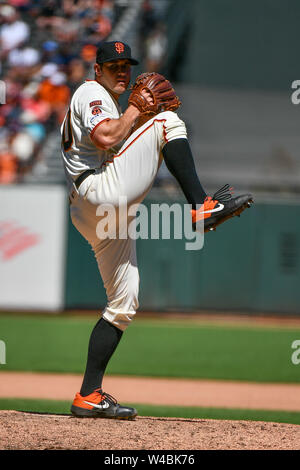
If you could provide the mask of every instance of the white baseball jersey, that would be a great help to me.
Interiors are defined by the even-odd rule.
[[[122,115],[120,106],[103,86],[94,80],[86,80],[75,92],[71,100],[70,106],[61,127],[62,141],[62,155],[64,162],[65,171],[69,188],[80,174],[86,170],[100,168],[103,163],[113,154],[117,153],[122,146],[122,142],[107,151],[96,148],[91,138],[97,127],[109,119],[117,119]]]

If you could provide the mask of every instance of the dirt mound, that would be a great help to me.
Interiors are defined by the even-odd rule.
[[[65,415],[55,415],[39,414],[11,411],[0,411],[0,450],[14,449],[39,450],[63,449],[118,450],[191,450],[234,449],[300,449],[300,426],[296,425],[265,422],[209,420],[195,419],[139,417],[134,421],[119,421],[103,419],[80,419]]]

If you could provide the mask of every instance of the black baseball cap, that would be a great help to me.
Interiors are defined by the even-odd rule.
[[[130,46],[120,41],[111,41],[107,42],[102,42],[97,50],[96,57],[96,63],[101,64],[107,62],[123,59],[129,60],[132,65],[137,65],[140,63],[131,57],[131,50]]]

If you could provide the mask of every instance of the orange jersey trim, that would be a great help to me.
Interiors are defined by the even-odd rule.
[[[112,160],[109,160],[105,162],[101,165],[101,167],[105,166],[110,163],[113,163],[113,160],[118,157],[119,157],[125,152],[126,152],[129,147],[134,143],[149,129],[153,126],[155,122],[163,122],[163,134],[165,142],[168,143],[167,137],[166,136],[166,132],[165,123],[166,119],[154,119],[152,123],[146,128],[137,136],[132,140],[134,141],[130,142],[122,152],[116,155],[113,155]]]
[[[112,120],[110,118],[106,118],[104,119],[97,124],[92,130],[90,133],[90,137],[93,138],[94,133],[98,127],[102,124],[107,121],[108,121]]]

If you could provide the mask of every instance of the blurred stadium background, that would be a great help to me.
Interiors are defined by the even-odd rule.
[[[141,273],[141,310],[199,310],[203,309],[300,314],[299,216],[300,159],[299,108],[291,102],[293,80],[299,78],[295,54],[300,6],[296,0],[289,0],[289,9],[283,1],[191,0],[183,3],[176,0],[100,0],[96,1],[54,0],[15,0],[0,3],[1,76],[6,88],[6,103],[0,107],[0,201],[0,308],[59,310],[66,308],[98,308],[105,303],[105,295],[90,249],[70,224],[64,177],[60,154],[60,126],[72,92],[87,77],[92,77],[95,48],[104,39],[120,39],[132,44],[133,52],[141,61],[132,78],[142,71],[155,70],[162,72],[173,82],[183,103],[179,113],[186,122],[199,174],[208,193],[228,182],[238,191],[252,191],[256,201],[256,208],[206,238],[204,251],[186,253],[182,240],[138,240],[138,254]],[[163,165],[146,203],[184,201],[176,183]],[[217,283],[220,295],[213,295]],[[128,92],[122,103],[125,107]]]
[[[103,40],[123,40],[131,45],[134,54],[142,63],[133,70],[132,80],[142,71],[159,71],[171,79],[182,102],[179,114],[185,120],[199,175],[208,193],[229,182],[237,192],[253,192],[256,203],[252,209],[205,238],[205,248],[196,252],[184,250],[184,240],[138,240],[138,258],[141,278],[140,311],[152,312],[158,321],[160,312],[179,312],[183,314],[198,312],[263,316],[300,316],[300,156],[299,107],[291,102],[292,82],[300,78],[297,57],[300,5],[297,0],[185,0],[13,0],[0,3],[0,61],[2,88],[6,89],[6,100],[0,106],[0,306],[2,313],[0,338],[10,344],[11,360],[0,369],[79,372],[83,370],[88,333],[93,322],[87,322],[88,330],[78,329],[75,336],[78,345],[82,339],[81,360],[74,369],[64,351],[59,359],[51,349],[50,364],[41,356],[44,367],[29,354],[30,346],[37,356],[46,344],[55,344],[55,334],[48,338],[37,314],[43,312],[60,314],[66,322],[63,312],[101,310],[107,300],[91,250],[71,224],[68,212],[68,200],[60,154],[60,126],[72,93],[85,78],[91,78],[96,47]],[[290,363],[291,341],[300,335],[297,328],[287,336],[283,328],[281,337],[275,337],[256,350],[257,340],[245,333],[253,353],[232,373],[239,348],[230,354],[220,370],[210,369],[211,351],[201,342],[209,364],[203,370],[201,361],[185,372],[188,378],[197,369],[196,377],[221,378],[243,380],[299,382],[299,371]],[[145,204],[184,202],[178,187],[163,165]],[[112,373],[159,375],[161,358],[168,355],[168,351],[160,351],[149,370],[139,368],[134,360],[132,369],[125,369],[125,361],[111,368]],[[36,332],[31,315],[15,337],[21,319],[11,314],[20,311],[32,312],[37,316]],[[143,339],[151,349],[140,353],[141,359],[149,355],[157,334],[145,326]],[[24,339],[31,337],[32,330],[42,344],[27,343],[24,364],[18,360]],[[260,374],[242,371],[256,371],[264,350],[267,343],[276,356],[269,355]],[[223,343],[214,332],[210,339],[219,345],[219,358],[231,343],[231,339]],[[169,350],[170,357],[185,357],[188,347],[178,352],[174,343]],[[162,344],[170,340],[162,321]],[[134,329],[127,347],[143,348],[134,343]],[[182,328],[181,337],[189,338],[190,331]],[[71,324],[61,326],[66,338]],[[245,339],[241,335],[239,347],[243,348]],[[126,107],[127,93],[121,104]],[[178,376],[178,368],[171,375]]]

